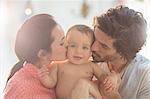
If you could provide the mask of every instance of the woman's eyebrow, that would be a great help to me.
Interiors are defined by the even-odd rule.
[[[65,38],[65,36],[61,38],[61,40],[62,42]]]

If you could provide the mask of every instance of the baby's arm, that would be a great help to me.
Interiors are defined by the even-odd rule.
[[[57,82],[57,73],[58,69],[57,71],[58,67],[57,64],[54,64],[51,68],[50,72],[49,69],[45,66],[44,66],[40,69],[38,74],[39,76],[39,78],[41,82],[45,87],[50,88],[54,88]]]
[[[120,75],[112,71],[111,73],[107,73],[102,70],[99,65],[95,64],[96,65],[93,65],[94,74],[97,78],[99,81],[99,89],[103,97],[104,96],[106,95],[108,99],[109,95],[110,97],[114,97],[110,99],[120,99],[120,97],[117,92],[118,92],[118,89],[121,81],[120,76]],[[102,73],[99,73],[100,72]]]
[[[100,83],[100,84],[104,85],[104,89],[109,92],[115,89],[116,87],[117,89],[119,84],[118,83],[119,76],[117,75],[120,75],[114,72],[110,73],[108,73],[104,72],[98,64],[94,64],[94,62],[92,66],[93,68],[93,72],[96,77]]]
[[[104,80],[108,75],[109,74],[105,72],[99,65],[95,63],[91,63],[92,67],[91,65],[93,72],[94,76],[97,78],[100,83],[102,83]]]

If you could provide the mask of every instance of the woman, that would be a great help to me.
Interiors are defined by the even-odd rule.
[[[64,33],[60,26],[56,22],[53,18],[52,16],[45,14],[41,14],[33,16],[29,19],[22,25],[17,34],[15,46],[15,52],[19,60],[19,61],[13,68],[9,77],[8,78],[5,90],[4,91],[4,99],[55,99],[55,95],[52,89],[48,89],[43,86],[40,82],[37,75],[38,75],[38,69],[40,69],[43,65],[47,65],[51,63],[52,61],[61,60],[65,60],[66,58],[66,50],[63,44],[64,44]]]

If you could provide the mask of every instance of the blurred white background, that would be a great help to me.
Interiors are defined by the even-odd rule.
[[[15,38],[17,31],[23,22],[29,17],[36,14],[41,13],[47,13],[53,15],[59,23],[60,23],[64,30],[66,32],[68,28],[74,24],[80,23],[92,26],[92,20],[94,16],[99,15],[104,12],[110,8],[120,4],[123,4],[127,6],[143,13],[148,23],[148,28],[147,32],[148,36],[146,45],[143,48],[140,52],[141,54],[150,59],[150,11],[150,0],[0,0],[0,99],[2,99],[2,93],[5,86],[5,83],[10,71],[13,65],[17,62],[17,58],[15,55],[14,50],[14,46]]]

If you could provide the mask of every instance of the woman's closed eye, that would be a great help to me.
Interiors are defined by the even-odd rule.
[[[64,46],[65,41],[65,37],[62,37],[61,41],[60,46]]]
[[[64,44],[64,42],[62,42],[61,41],[60,46],[63,46]]]

